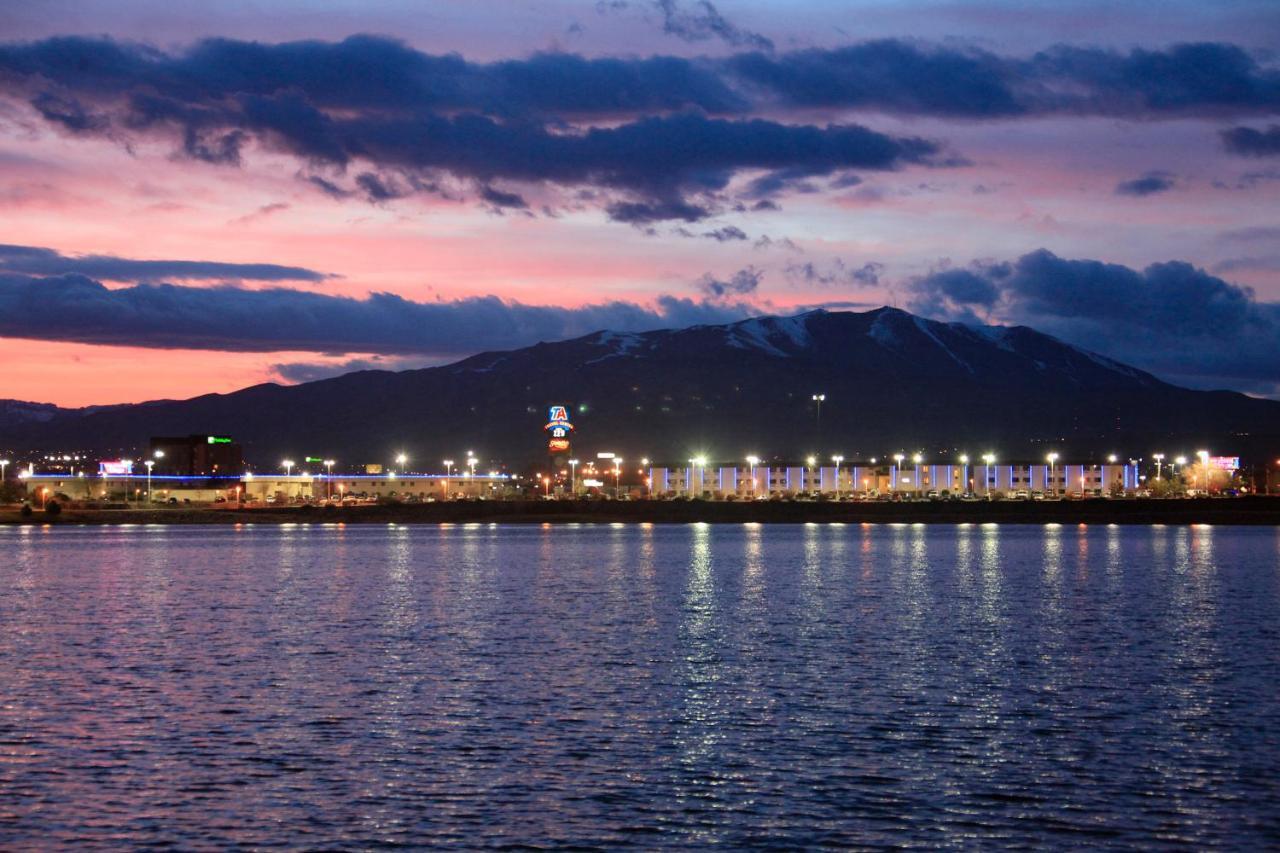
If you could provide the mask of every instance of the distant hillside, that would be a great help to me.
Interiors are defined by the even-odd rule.
[[[144,443],[149,435],[212,432],[236,435],[258,465],[273,465],[285,455],[333,456],[349,464],[385,460],[402,449],[418,460],[459,459],[470,448],[487,458],[519,463],[545,458],[542,428],[548,404],[571,404],[577,449],[681,460],[698,453],[731,460],[747,453],[798,458],[809,452],[880,455],[899,450],[992,449],[1006,456],[1039,455],[1050,443],[1069,452],[1148,454],[1158,447],[1191,449],[1196,444],[1239,453],[1275,440],[1280,404],[1231,392],[1191,391],[1024,327],[977,327],[928,321],[894,308],[859,313],[823,312],[637,334],[601,332],[577,339],[479,355],[448,366],[398,373],[367,371],[296,386],[262,385],[227,394],[90,411],[60,412],[15,426],[10,438],[25,445],[111,448]],[[820,426],[812,394],[825,393]]]

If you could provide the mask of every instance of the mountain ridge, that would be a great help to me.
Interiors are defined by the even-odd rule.
[[[452,457],[471,447],[491,458],[514,463],[546,457],[541,429],[548,404],[572,404],[579,446],[682,460],[693,453],[799,455],[813,452],[882,453],[899,448],[945,449],[981,443],[1023,453],[1047,443],[1073,445],[1081,451],[1121,450],[1120,444],[1166,440],[1246,444],[1280,414],[1280,403],[1229,392],[1182,389],[1146,372],[1025,327],[973,326],[935,321],[886,307],[864,312],[823,311],[645,332],[598,331],[573,339],[476,354],[449,365],[397,372],[365,370],[291,386],[264,383],[228,393],[91,410],[59,411],[43,421],[5,428],[19,447],[62,445],[88,449],[142,445],[150,434],[225,433],[241,438],[251,459],[265,466],[284,454],[337,456],[355,461],[381,461],[402,450],[419,459]],[[820,415],[811,398],[814,393],[827,393]]]

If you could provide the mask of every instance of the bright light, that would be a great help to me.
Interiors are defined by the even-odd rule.
[[[922,461],[922,455],[918,453],[913,455],[912,460],[914,464],[919,465]]]
[[[809,456],[806,460],[806,464],[810,467],[814,467],[817,463],[817,459],[813,456]],[[1278,460],[1276,464],[1280,464],[1280,460]]]
[[[700,457],[696,457],[693,461],[695,464],[701,467],[705,467],[707,461],[706,457]]]
[[[963,454],[959,456],[959,460],[963,465],[967,465],[969,462],[969,458],[967,454]]]
[[[1052,465],[1058,460],[1059,456],[1058,452],[1051,452],[1046,456],[1047,461]]]
[[[759,464],[760,459],[756,456],[752,455],[746,457],[746,461],[750,466],[754,467]]]
[[[832,459],[838,467],[842,463],[845,458],[841,455],[833,455]]]
[[[163,450],[156,450],[154,453],[154,458],[159,459],[164,458],[165,454]]]
[[[1117,456],[1114,454],[1110,454],[1108,457],[1108,462],[1113,464],[1117,462]]]
[[[407,460],[407,456],[402,453],[397,455],[396,460],[397,463],[403,465]]]
[[[647,458],[642,458],[641,462],[642,466],[648,467],[650,464],[650,459],[646,457]]]
[[[995,455],[991,453],[987,453],[982,456],[984,463],[990,465],[994,463],[996,459]]]
[[[1185,466],[1187,462],[1187,458],[1184,456],[1179,456],[1174,459],[1175,464]]]
[[[1195,455],[1199,457],[1203,460],[1207,460],[1209,456],[1209,451],[1205,450],[1198,450]]]

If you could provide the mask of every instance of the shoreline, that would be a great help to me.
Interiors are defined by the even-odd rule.
[[[714,524],[767,523],[930,523],[1081,524],[1178,525],[1205,524],[1253,526],[1280,526],[1280,497],[1254,496],[1237,498],[1155,499],[1100,499],[1049,501],[823,502],[799,501],[718,502],[706,501],[495,501],[341,507],[298,506],[290,507],[214,508],[64,509],[58,517],[47,517],[39,509],[26,518],[13,508],[0,509],[0,526],[204,525],[337,523],[346,524],[429,524],[458,523],[549,524],[595,523]]]

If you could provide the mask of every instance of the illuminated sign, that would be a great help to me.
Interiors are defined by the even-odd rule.
[[[383,466],[380,464],[369,464],[365,466],[365,474],[378,475],[383,474]]]
[[[1240,468],[1240,457],[1226,457],[1216,456],[1208,458],[1208,463],[1210,467],[1217,469],[1232,471],[1236,470]]]
[[[602,480],[597,479],[585,478],[583,484],[585,488],[601,488],[604,484]]]
[[[548,421],[544,428],[549,434],[549,441],[548,448],[550,453],[555,454],[568,453],[570,446],[569,437],[574,428],[567,415],[567,407],[559,405],[549,407]]]
[[[597,454],[597,459],[604,460],[609,460],[615,458],[616,454],[612,452],[601,452]]]
[[[218,444],[232,444],[232,438],[223,436],[207,436],[207,443],[211,445]]]
[[[318,457],[308,456],[304,458],[306,463],[323,463],[323,459]]]
[[[112,461],[101,461],[99,464],[99,473],[103,476],[126,476],[132,473],[132,463],[125,460],[114,460]]]

